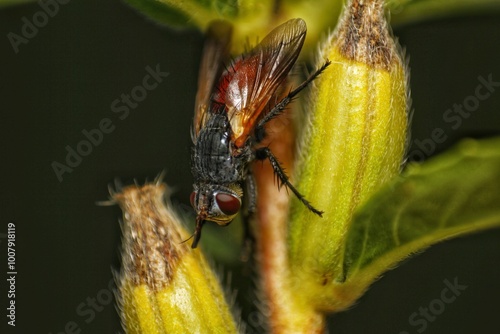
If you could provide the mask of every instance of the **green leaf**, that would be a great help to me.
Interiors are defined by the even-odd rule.
[[[198,29],[203,32],[213,20],[223,20],[227,21],[234,26],[233,33],[232,53],[237,54],[243,52],[248,45],[248,41],[254,41],[258,37],[262,38],[273,28],[279,23],[282,23],[283,17],[276,15],[274,10],[276,3],[272,0],[248,0],[244,1],[230,0],[186,0],[182,1],[174,0],[124,0],[129,4],[147,17],[161,24],[173,27],[193,27]]]
[[[271,5],[270,1],[264,1],[260,4],[254,1],[246,1],[241,3],[235,0],[187,0],[183,1],[171,0],[124,0],[147,16],[163,24],[171,26],[195,26],[203,30],[211,21],[219,19],[227,20],[231,22],[237,19],[243,21],[250,16],[254,18],[258,18],[262,11],[271,12]]]
[[[150,18],[160,23],[167,24],[171,26],[178,27],[191,26],[192,22],[190,19],[189,15],[176,8],[173,6],[169,6],[157,1],[141,0],[125,0],[125,2],[135,8],[140,12]]]
[[[235,24],[235,40],[257,37],[261,38],[272,28],[285,20],[297,17],[303,18],[307,23],[310,37],[306,42],[305,49],[311,49],[325,32],[334,27],[343,2],[339,0],[316,0],[313,7],[310,1],[298,0],[285,0],[278,2],[269,0],[263,1],[248,0],[244,1],[228,0],[124,0],[148,17],[162,24],[175,27],[196,27],[203,31],[210,21],[218,19],[223,19]],[[386,0],[386,6],[391,15],[391,21],[392,25],[398,25],[456,15],[466,15],[486,13],[500,9],[500,0]],[[0,0],[0,7],[4,4],[22,3],[35,0]],[[243,51],[238,45],[234,51]]]
[[[391,12],[391,22],[395,25],[408,24],[414,22],[445,17],[460,15],[469,15],[492,12],[490,11],[500,9],[500,0],[386,0],[388,10]]]
[[[443,240],[493,227],[500,226],[500,137],[481,141],[469,139],[462,142],[453,149],[420,165],[415,164],[408,167],[405,173],[379,191],[362,207],[356,213],[346,241],[343,266],[344,276],[335,288],[349,292],[353,302],[383,273],[405,258]]]
[[[36,0],[0,0],[0,8],[9,6],[23,4],[33,2]]]

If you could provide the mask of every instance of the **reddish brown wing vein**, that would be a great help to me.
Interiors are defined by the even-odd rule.
[[[225,105],[231,125],[232,133],[232,140],[237,147],[241,147],[245,142],[253,129],[256,122],[270,100],[274,95],[279,86],[283,83],[294,64],[303,45],[306,33],[306,23],[301,19],[290,20],[274,29],[255,48],[235,62],[232,68],[224,74],[219,82],[218,89],[214,96],[214,100]]]

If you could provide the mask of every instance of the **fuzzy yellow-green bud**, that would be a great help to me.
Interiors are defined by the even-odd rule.
[[[383,9],[383,1],[352,0],[347,4],[336,30],[323,47],[320,60],[329,59],[332,63],[317,80],[311,95],[313,99],[308,108],[311,119],[305,132],[297,176],[297,186],[314,206],[324,211],[323,218],[317,217],[293,199],[290,228],[290,257],[293,281],[317,309],[332,311],[340,309],[352,301],[342,300],[343,296],[333,296],[325,292],[343,280],[342,263],[346,234],[356,208],[384,183],[399,173],[405,150],[407,133],[409,100],[406,67],[399,49],[390,33]]]
[[[190,236],[182,226],[179,219],[172,210],[164,201],[166,185],[158,183],[141,186],[130,186],[112,197],[119,204],[124,212],[122,258],[122,269],[118,284],[120,299],[121,318],[127,334],[204,333],[238,333],[237,326],[225,301],[223,292],[216,277],[199,250],[192,250],[187,243],[181,243]]]

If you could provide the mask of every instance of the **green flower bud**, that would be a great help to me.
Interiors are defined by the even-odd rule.
[[[320,60],[329,59],[332,63],[316,81],[308,111],[310,118],[304,137],[296,180],[297,187],[314,206],[324,211],[323,218],[317,217],[293,198],[290,228],[290,257],[293,280],[309,300],[320,309],[335,310],[343,303],[342,296],[325,295],[325,286],[342,282],[342,264],[346,234],[356,208],[363,203],[383,184],[399,173],[405,152],[407,133],[409,99],[407,69],[399,48],[391,35],[384,13],[382,1],[351,0],[345,9],[336,30],[321,49]]]
[[[186,333],[237,333],[237,326],[225,301],[223,292],[216,277],[199,249],[192,250],[187,243],[183,243],[189,236],[188,232],[183,228],[178,217],[164,201],[165,185],[159,183],[128,187],[113,196],[124,212],[122,267],[119,283],[121,317],[127,334]]]

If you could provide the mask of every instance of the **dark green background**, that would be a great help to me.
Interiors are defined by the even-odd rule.
[[[117,207],[97,207],[94,202],[107,199],[107,186],[117,175],[127,184],[136,178],[141,182],[165,169],[167,182],[176,188],[173,201],[186,207],[191,190],[190,161],[190,127],[202,41],[201,35],[194,31],[173,31],[153,24],[120,2],[91,0],[83,2],[73,1],[61,7],[58,14],[15,54],[6,36],[10,32],[20,34],[23,15],[30,19],[40,8],[37,3],[0,9],[0,123],[2,170],[0,233],[6,233],[7,222],[14,221],[17,226],[17,325],[15,330],[9,327],[6,333],[60,333],[69,321],[75,321],[84,333],[115,333],[122,330],[113,303],[107,304],[88,324],[76,311],[77,306],[106,287],[112,277],[111,268],[117,268],[120,233],[118,221],[121,214]],[[438,245],[384,275],[352,310],[331,317],[331,333],[416,333],[417,327],[409,326],[408,317],[440,296],[445,278],[452,281],[455,277],[468,288],[426,329],[425,333],[500,333],[499,308],[500,292],[500,230],[494,230]],[[449,19],[396,28],[395,32],[411,57],[413,105],[412,138],[426,139],[437,126],[445,130],[448,140],[437,146],[437,153],[465,136],[483,137],[500,133],[500,89],[494,93],[455,132],[442,118],[444,111],[473,94],[480,75],[500,81],[500,15],[492,14],[480,17]],[[74,148],[83,137],[81,131],[95,128],[103,118],[110,118],[116,127],[71,174],[65,174],[63,182],[58,181],[51,167],[53,161],[64,162],[66,144]],[[121,121],[110,109],[111,102],[141,83],[148,65],[154,68],[157,64],[170,75],[125,119]],[[2,277],[5,277],[5,238],[0,238]],[[5,308],[6,290],[2,283],[0,293]],[[5,311],[1,311],[2,327],[6,328]]]

